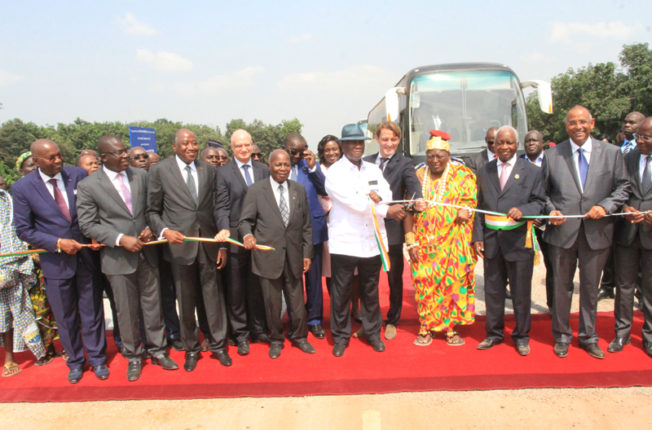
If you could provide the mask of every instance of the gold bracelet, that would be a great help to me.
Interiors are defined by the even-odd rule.
[[[409,232],[405,234],[405,243],[408,245],[414,244],[416,242],[415,235],[413,232]]]
[[[61,249],[60,244],[61,239],[60,237],[57,241],[56,245],[57,251],[57,253],[61,253]]]

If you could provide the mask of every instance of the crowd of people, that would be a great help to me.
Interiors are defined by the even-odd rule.
[[[517,354],[530,354],[532,269],[540,248],[546,268],[546,297],[551,316],[557,357],[567,357],[573,334],[569,320],[575,270],[579,267],[580,309],[579,346],[596,358],[604,358],[595,327],[600,284],[611,266],[615,296],[615,335],[607,350],[615,354],[630,343],[635,296],[644,312],[643,348],[652,357],[652,119],[635,112],[627,116],[623,146],[612,145],[590,136],[595,122],[587,108],[575,105],[564,121],[569,139],[544,151],[543,134],[533,129],[524,136],[525,154],[518,156],[519,133],[509,125],[486,130],[486,148],[465,163],[451,156],[451,135],[434,129],[426,145],[425,163],[417,168],[398,150],[403,133],[397,124],[385,121],[373,130],[380,152],[364,157],[366,135],[357,123],[344,126],[340,136],[325,135],[314,154],[301,134],[289,132],[282,146],[268,154],[268,164],[246,130],[235,130],[230,139],[231,158],[221,142],[212,141],[201,152],[195,135],[187,128],[176,131],[172,156],[163,160],[139,147],[128,148],[118,136],[102,136],[95,150],[82,151],[75,166],[65,165],[57,143],[39,138],[15,163],[22,176],[8,192],[0,189],[0,254],[16,254],[0,260],[0,330],[6,355],[2,376],[13,376],[21,370],[12,353],[29,349],[42,366],[63,354],[73,385],[81,379],[88,364],[98,379],[109,378],[102,295],[109,297],[114,321],[114,342],[127,363],[127,380],[138,380],[145,360],[171,371],[179,368],[167,349],[185,350],[184,371],[192,372],[205,351],[225,367],[233,365],[229,345],[241,356],[250,354],[250,342],[267,342],[270,359],[279,358],[286,341],[308,355],[316,352],[311,342],[325,338],[322,277],[330,296],[330,330],[335,358],[344,355],[352,337],[364,339],[374,351],[382,352],[397,333],[403,302],[403,273],[406,257],[412,274],[419,325],[413,344],[427,347],[440,332],[450,347],[466,344],[457,327],[475,323],[476,306],[474,270],[479,258],[483,260],[487,336],[476,348],[484,351],[504,341],[505,300],[512,299],[516,324],[511,334]],[[379,271],[386,270],[389,287],[389,309],[384,319],[379,303]],[[359,319],[362,328],[352,334],[352,319]],[[64,351],[56,352],[54,339],[59,339]],[[284,334],[285,311],[290,325]]]

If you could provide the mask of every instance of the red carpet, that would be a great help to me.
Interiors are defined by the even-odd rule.
[[[32,359],[26,352],[17,356],[23,372],[17,376],[0,379],[0,402],[24,402],[150,399],[182,399],[249,396],[255,397],[379,393],[410,391],[509,389],[556,387],[605,387],[652,386],[652,359],[642,350],[640,333],[643,317],[637,311],[632,334],[632,344],[616,355],[607,353],[604,360],[596,360],[573,344],[566,359],[558,359],[552,351],[551,323],[548,315],[534,315],[531,333],[531,354],[526,357],[517,356],[511,339],[487,352],[474,349],[484,337],[484,319],[480,317],[474,326],[460,328],[467,345],[460,347],[448,347],[440,336],[429,347],[418,347],[412,344],[417,330],[417,323],[412,290],[406,288],[402,322],[396,339],[387,342],[387,351],[378,354],[361,340],[353,338],[343,357],[336,358],[331,355],[332,340],[308,338],[318,352],[314,355],[308,356],[287,343],[280,358],[274,361],[268,358],[268,345],[252,344],[250,355],[240,358],[232,347],[233,367],[224,368],[206,352],[194,372],[188,373],[183,370],[167,371],[147,363],[139,380],[133,383],[126,381],[126,360],[116,354],[111,338],[109,351],[111,376],[105,381],[99,381],[91,371],[85,372],[82,382],[73,386],[66,381],[67,369],[60,357],[47,366],[35,367]],[[613,313],[600,313],[597,322],[600,345],[605,351],[613,333]],[[171,351],[171,356],[181,367],[184,357],[183,352]],[[385,316],[387,303],[387,288],[384,280],[381,292]],[[573,327],[577,331],[577,315],[573,316]],[[507,333],[513,326],[513,321],[508,319]]]

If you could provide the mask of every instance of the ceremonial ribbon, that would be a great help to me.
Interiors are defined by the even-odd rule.
[[[493,230],[513,230],[522,226],[527,223],[527,230],[525,244],[525,248],[533,249],[535,253],[535,264],[538,264],[539,260],[538,252],[539,248],[534,229],[533,220],[521,221],[516,221],[506,216],[502,216],[486,214],[484,216],[486,227]]]
[[[388,253],[382,238],[375,209],[374,203],[370,199],[370,204],[372,216],[374,227],[374,234],[375,238],[380,254],[381,261],[383,269],[386,273],[390,270],[391,266]]]

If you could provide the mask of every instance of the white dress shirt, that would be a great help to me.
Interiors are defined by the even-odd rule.
[[[237,167],[245,182],[246,184],[246,179],[244,171],[245,169],[242,168],[243,165],[248,165],[250,169],[248,169],[252,185],[255,181],[253,169],[253,166],[251,158],[246,162],[248,163],[243,163],[236,158],[232,158],[235,160]]]
[[[387,240],[384,219],[387,213],[388,205],[382,202],[389,202],[393,197],[389,186],[378,166],[362,160],[360,169],[344,156],[328,169],[325,185],[328,195],[331,199],[333,206],[329,214],[329,223],[328,228],[330,253],[365,258],[373,257],[380,254],[374,235],[374,227],[370,204],[375,205],[378,222],[383,242],[387,245]],[[374,204],[367,195],[373,190],[383,199],[380,203]]]
[[[526,155],[528,154],[523,154],[523,156],[522,157],[530,163],[535,165],[541,168],[544,156],[544,152],[542,151],[537,158],[533,161]]]
[[[499,180],[500,182],[500,179],[503,167],[504,164],[508,164],[507,168],[507,172],[506,173],[508,179],[514,167],[517,159],[517,157],[516,152],[511,159],[504,163],[498,158],[496,159],[497,163],[497,172]]]
[[[119,173],[123,174],[122,178],[122,182],[131,192],[131,189],[128,178],[125,172],[119,172],[115,172],[109,169],[103,164],[102,168],[104,172],[107,176],[123,201],[126,205],[126,200],[122,190],[121,179],[118,177]],[[124,233],[119,233],[116,239],[115,244],[116,246],[120,246],[120,241],[122,236],[124,236]]]
[[[579,185],[582,192],[584,191],[579,171],[578,158],[578,150],[580,146],[574,143],[572,139],[569,139],[571,146],[573,161],[576,171]],[[584,143],[581,147],[583,149],[583,155],[589,165],[590,165],[590,159],[592,148],[592,138],[589,137]]]
[[[197,192],[197,196],[201,195],[200,194],[198,176],[195,163],[191,162],[190,164],[186,164],[177,154],[175,157],[176,161],[181,173],[184,183],[187,183],[187,175],[186,166],[190,166],[191,170],[191,173],[195,183],[195,187]]]
[[[289,220],[290,212],[289,188],[287,180],[281,184],[280,184],[273,179],[270,174],[270,181],[273,192],[277,205],[278,206],[280,202],[279,184],[283,187],[284,195],[287,208],[288,218]],[[279,208],[280,210],[280,205]]]
[[[54,200],[55,198],[53,185],[47,182],[52,179],[57,179],[57,186],[61,192],[65,201],[67,207],[70,209],[70,205],[68,199],[67,193],[63,179],[61,173],[59,173],[53,177],[48,176],[44,173],[43,173],[39,167],[38,171],[40,175],[46,186],[46,188]]]
[[[493,159],[497,158],[494,152],[490,151],[488,148],[486,149],[488,160],[488,161],[492,161]]]

